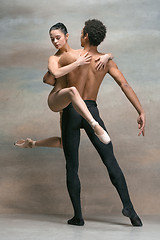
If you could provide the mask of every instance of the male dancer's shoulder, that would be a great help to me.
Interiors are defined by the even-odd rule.
[[[109,59],[105,66],[104,70],[106,75],[107,73],[111,74],[109,73],[115,69],[119,69],[118,68],[116,64],[113,60]]]
[[[118,67],[116,63],[112,60],[109,60],[107,64],[106,64],[108,68],[108,73],[115,69],[118,69]]]

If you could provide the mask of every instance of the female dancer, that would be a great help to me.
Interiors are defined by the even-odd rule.
[[[91,57],[88,53],[82,56],[81,54],[81,50],[75,50],[71,49],[67,41],[69,36],[65,25],[61,23],[57,23],[50,28],[49,32],[51,40],[56,49],[59,49],[54,56],[50,56],[48,63],[48,71],[43,78],[43,82],[54,86],[53,90],[50,93],[48,97],[48,105],[51,110],[55,112],[60,112],[60,122],[61,124],[62,110],[72,102],[72,104],[76,111],[84,118],[85,118],[92,127],[94,131],[97,136],[103,143],[107,144],[110,142],[110,138],[106,131],[95,121],[92,116],[87,107],[85,103],[82,99],[79,93],[75,87],[68,87],[67,89],[66,77],[65,75],[69,73],[79,66],[84,65],[90,63]],[[31,148],[36,146],[51,147],[62,147],[62,142],[60,137],[53,137],[42,140],[38,141],[33,141],[32,139],[28,138],[25,140],[22,139],[17,141],[15,144],[16,146],[26,148]],[[76,61],[66,66],[62,67],[60,66],[60,62],[61,56],[67,52],[71,52],[73,53],[79,51],[79,56]],[[101,70],[105,65],[108,61],[108,60],[113,58],[112,54],[106,54],[95,60],[95,61],[99,62],[95,66],[97,70]]]

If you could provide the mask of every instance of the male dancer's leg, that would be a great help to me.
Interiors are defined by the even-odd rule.
[[[78,159],[78,151],[80,139],[80,127],[82,119],[82,117],[77,113],[73,107],[69,107],[70,105],[68,107],[63,110],[62,123],[62,136],[63,148],[66,160],[66,171],[67,183],[67,187],[74,211],[74,216],[72,219],[68,220],[68,224],[76,225],[80,226],[84,225],[84,221],[82,217],[81,207],[80,196],[80,181],[78,175],[78,168],[79,164]]]
[[[110,143],[106,145],[99,141],[99,140],[95,135],[92,128],[90,126],[83,118],[83,127],[85,130],[92,143],[98,152],[103,162],[107,169],[112,183],[115,187],[118,192],[119,195],[123,205],[123,214],[126,216],[130,217],[131,223],[135,226],[141,226],[142,224],[141,220],[140,219],[136,213],[131,202],[128,191],[126,182],[122,171],[117,162],[113,152],[113,147],[111,141]],[[107,131],[101,118],[100,118],[98,109],[95,104],[93,107],[89,101],[85,101],[92,115],[97,122]]]

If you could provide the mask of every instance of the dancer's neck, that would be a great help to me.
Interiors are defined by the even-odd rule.
[[[98,51],[97,50],[97,46],[92,46],[88,44],[87,43],[84,47],[84,50],[87,52],[93,53],[97,53]]]
[[[68,43],[66,43],[61,49],[60,48],[58,52],[62,54],[63,53],[70,51],[71,49]]]

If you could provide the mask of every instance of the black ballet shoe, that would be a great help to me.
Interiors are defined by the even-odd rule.
[[[84,220],[82,218],[78,218],[74,217],[72,219],[68,220],[68,222],[67,223],[71,225],[82,226],[84,225]]]
[[[133,208],[129,209],[130,208],[123,208],[122,213],[124,216],[129,217],[131,222],[133,226],[137,226],[138,227],[143,226],[142,222],[138,215],[136,213]]]
[[[138,215],[132,218],[130,218],[130,220],[133,226],[139,226],[137,227],[143,226],[142,222]]]

